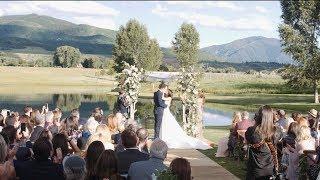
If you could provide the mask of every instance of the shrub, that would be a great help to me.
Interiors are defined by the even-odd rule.
[[[83,67],[86,68],[96,68],[94,69],[102,68],[102,60],[100,58],[96,57],[87,57],[89,58],[85,58],[82,64]]]

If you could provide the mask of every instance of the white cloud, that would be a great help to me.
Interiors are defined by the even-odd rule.
[[[0,18],[3,14],[4,16],[4,13],[0,8]]]
[[[209,8],[213,7],[218,8],[223,8],[233,10],[244,10],[244,8],[236,5],[236,4],[232,2],[222,1],[208,2],[210,1],[167,1],[167,4],[170,5],[174,5],[185,6],[185,7],[201,9]]]
[[[220,29],[237,30],[263,30],[268,31],[272,30],[273,25],[271,21],[268,19],[262,16],[253,16],[234,19],[226,19],[222,17],[202,14],[198,13],[190,12],[170,11],[166,8],[165,8],[158,4],[153,10],[152,8],[152,13],[153,13],[165,18],[170,18],[174,17],[182,20],[185,21],[201,25],[201,26],[212,27]]]
[[[115,22],[112,19],[108,18],[99,17],[89,16],[82,16],[78,17],[74,17],[72,18],[74,23],[79,24],[87,24],[93,26],[115,30],[117,29]]]
[[[8,2],[1,4],[1,9],[7,14],[20,14],[37,13],[41,14],[50,12],[61,13],[65,13],[71,15],[77,14],[80,15],[92,15],[99,16],[97,15],[117,16],[120,12],[112,8],[106,6],[98,2],[88,1],[31,1],[27,2]]]
[[[267,9],[261,6],[256,6],[255,8],[257,12],[263,13],[267,13],[269,11]]]
[[[217,1],[213,2],[207,2],[213,7],[224,8],[234,10],[244,10],[244,8],[236,5],[237,4],[235,4],[231,2],[223,1]]]

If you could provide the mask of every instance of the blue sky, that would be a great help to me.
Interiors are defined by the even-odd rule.
[[[117,30],[119,26],[124,24],[131,18],[135,18],[146,26],[151,37],[156,38],[161,46],[166,47],[170,46],[175,33],[183,22],[189,22],[194,24],[200,34],[200,46],[205,47],[210,45],[214,45],[227,43],[237,39],[252,36],[263,36],[273,38],[278,38],[277,26],[281,21],[280,17],[281,13],[280,4],[278,1],[105,1],[55,1],[0,1],[0,16],[9,15],[37,13],[35,14],[47,15],[66,20],[79,24],[87,24],[99,27]]]

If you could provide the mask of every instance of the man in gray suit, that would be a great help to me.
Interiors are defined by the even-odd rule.
[[[159,139],[155,139],[150,148],[150,159],[146,161],[134,162],[136,163],[131,164],[128,174],[128,179],[131,180],[150,180],[155,179],[155,174],[164,170],[168,168],[162,163],[167,156],[168,147],[165,142]]]

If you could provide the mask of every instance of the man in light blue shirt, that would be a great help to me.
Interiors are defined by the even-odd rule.
[[[155,174],[157,174],[157,172],[161,172],[167,168],[163,163],[163,162],[167,155],[168,147],[165,142],[159,139],[155,139],[151,146],[150,151],[150,159],[146,161],[134,162],[136,163],[131,164],[130,169],[129,167],[128,178],[130,180],[152,180],[155,178]]]

